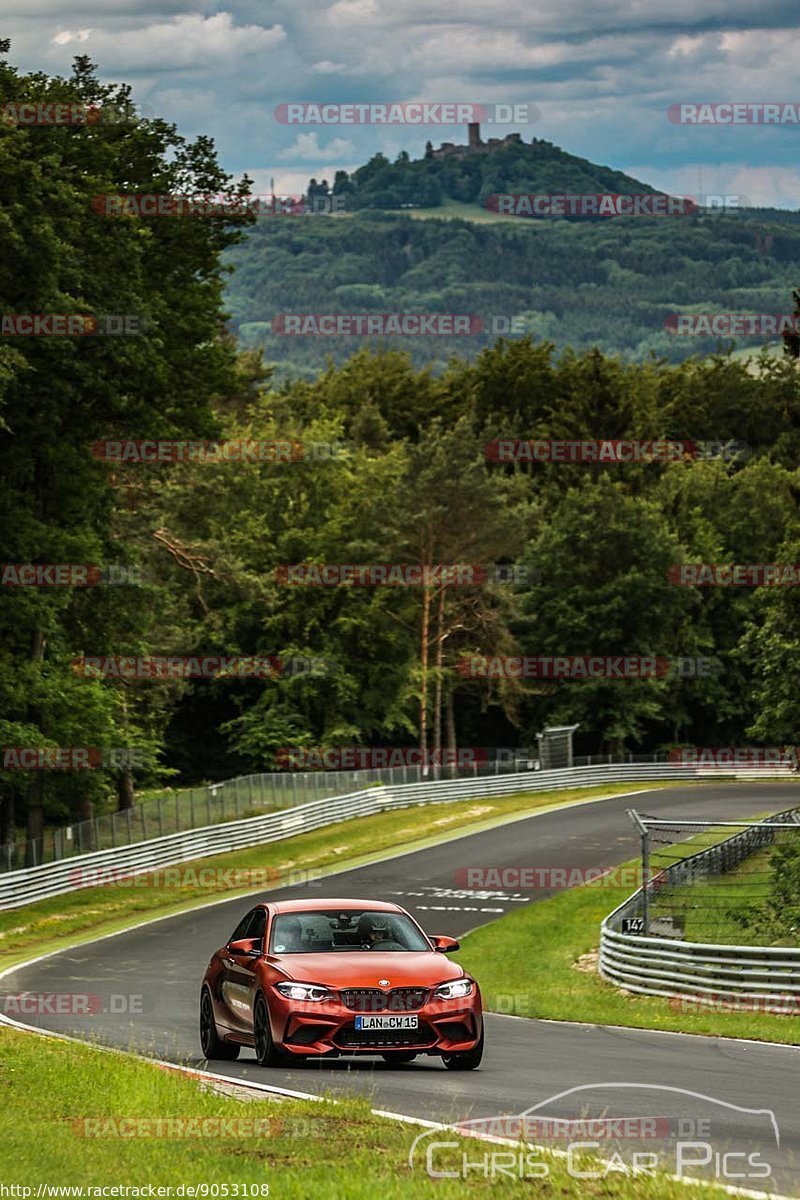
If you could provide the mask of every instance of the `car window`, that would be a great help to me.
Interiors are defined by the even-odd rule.
[[[250,923],[254,915],[254,910],[247,913],[234,930],[229,939],[229,943],[235,941],[241,940],[250,935],[247,931]]]
[[[318,953],[345,951],[419,951],[430,952],[430,946],[413,921],[406,915],[366,910],[340,912],[335,910],[281,912],[273,919],[270,942],[270,952],[277,954]]]
[[[253,914],[249,925],[246,934],[242,935],[248,938],[257,939],[262,943],[264,937],[266,925],[266,911],[263,909],[257,909]]]

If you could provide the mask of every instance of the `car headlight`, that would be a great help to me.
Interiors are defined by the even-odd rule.
[[[275,985],[277,991],[283,996],[292,1000],[301,1001],[321,1002],[330,998],[331,994],[327,987],[310,983],[281,982]]]
[[[434,999],[453,999],[466,997],[472,993],[473,989],[473,982],[469,979],[461,979],[441,984],[434,990]]]

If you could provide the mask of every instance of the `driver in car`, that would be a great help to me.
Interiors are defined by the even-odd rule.
[[[362,948],[386,951],[400,951],[408,948],[404,942],[397,940],[397,931],[394,923],[377,914],[364,914],[359,919],[357,929],[359,940]]]
[[[302,925],[300,919],[293,917],[282,919],[279,938],[280,946],[276,946],[277,952],[299,952],[303,951],[302,932]]]

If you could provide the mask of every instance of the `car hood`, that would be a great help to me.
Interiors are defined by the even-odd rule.
[[[367,987],[432,986],[450,980],[462,978],[466,972],[439,952],[380,952],[364,950],[351,953],[343,952],[298,954],[286,955],[279,958],[280,966],[292,980],[307,982],[314,982],[334,987]],[[380,985],[379,980],[389,980],[388,984]]]

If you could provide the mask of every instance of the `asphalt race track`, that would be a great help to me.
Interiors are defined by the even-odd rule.
[[[658,1085],[699,1093],[720,1104],[677,1093],[635,1090],[580,1093],[543,1109],[547,1116],[578,1116],[601,1103],[609,1116],[662,1115],[710,1120],[713,1146],[757,1153],[774,1166],[772,1179],[757,1178],[743,1160],[731,1160],[729,1184],[800,1195],[800,1049],[732,1040],[545,1022],[491,1014],[486,1021],[487,1050],[481,1070],[457,1074],[445,1070],[438,1059],[420,1057],[411,1065],[390,1067],[378,1059],[342,1059],[271,1070],[260,1069],[247,1049],[237,1063],[206,1064],[199,1052],[197,1013],[200,982],[211,953],[225,942],[250,901],[240,897],[58,954],[4,976],[1,992],[89,992],[103,997],[141,995],[141,1012],[77,1017],[25,1016],[22,1021],[234,1076],[306,1092],[357,1090],[370,1095],[376,1108],[441,1122],[520,1113],[570,1088],[619,1082]],[[377,898],[395,900],[413,913],[428,932],[458,935],[497,918],[520,904],[543,898],[548,892],[505,893],[479,900],[459,890],[453,876],[463,866],[607,867],[636,856],[639,841],[625,810],[634,805],[651,814],[682,818],[735,819],[800,805],[800,784],[740,784],[685,786],[565,808],[328,877],[317,884],[254,895],[252,900],[290,896]],[[780,1133],[779,1149],[768,1117],[720,1106],[773,1110]]]

